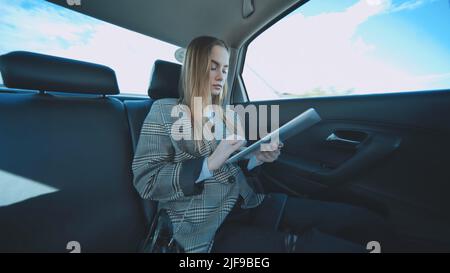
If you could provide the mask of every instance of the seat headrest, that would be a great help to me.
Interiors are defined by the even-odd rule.
[[[179,89],[179,83],[181,72],[181,65],[174,63],[160,60],[156,60],[153,67],[150,84],[148,91],[148,95],[153,99],[172,98],[180,98]]]
[[[2,74],[4,85],[9,88],[26,89],[45,91],[97,94],[106,94],[110,95],[119,94],[119,90],[115,73],[111,68],[101,65],[58,57],[22,51],[16,51],[0,56],[0,70]]]

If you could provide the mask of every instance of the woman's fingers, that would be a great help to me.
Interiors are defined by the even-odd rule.
[[[237,140],[239,141],[233,142],[233,144],[231,144],[231,148],[232,152],[234,152],[238,150],[239,150],[239,148],[243,146],[244,144],[245,146],[246,141],[241,140]]]
[[[268,157],[268,154],[271,152],[263,151],[262,150],[261,154],[263,158],[267,160],[271,158]]]
[[[267,152],[274,151],[275,151],[282,148],[285,145],[282,142],[278,141],[274,142],[273,142],[265,144],[267,146],[265,146],[263,151]]]
[[[259,152],[256,156],[256,158],[260,161],[264,162],[268,162],[266,156],[262,153],[264,152]]]
[[[234,134],[235,135],[230,135],[224,139],[225,142],[230,145],[234,148],[236,149],[242,146],[243,144],[244,146],[246,142],[245,138],[242,138],[241,136]]]
[[[269,152],[266,151],[258,153],[257,159],[264,162],[271,162],[277,159],[279,153],[275,151]]]
[[[241,136],[237,134],[231,134],[233,135],[229,135],[224,139],[227,140],[231,140],[236,141],[245,140],[245,137]]]
[[[276,160],[281,153],[281,151],[277,148],[276,150],[272,151],[264,151],[260,152],[261,158],[260,160],[263,161],[268,162],[272,162]]]
[[[241,146],[245,144],[247,142],[244,140],[238,140],[232,145],[240,147]]]
[[[276,160],[278,156],[277,151],[278,150],[274,151],[273,152],[268,154],[268,156],[271,160],[272,161]]]

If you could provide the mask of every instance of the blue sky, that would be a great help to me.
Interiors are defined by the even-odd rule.
[[[422,4],[410,9],[403,9],[393,13],[385,13],[375,17],[361,25],[358,32],[369,43],[377,44],[377,50],[376,54],[380,57],[393,60],[399,65],[403,65],[413,72],[418,74],[429,73],[441,73],[450,72],[450,34],[449,30],[450,22],[450,8],[448,0],[443,0],[439,1],[425,1],[417,2]],[[380,28],[383,32],[380,36]]]
[[[246,66],[251,68],[243,75],[250,92],[254,92],[256,100],[274,95],[273,90],[297,94],[316,88],[331,90],[352,90],[356,93],[441,89],[450,87],[450,0],[311,0],[257,38],[249,48]],[[174,61],[174,53],[177,47],[160,41],[86,16],[41,0],[0,0],[0,55],[15,50],[25,50],[99,63],[112,67],[116,72],[121,92],[146,94],[152,65],[155,59]]]
[[[249,69],[244,71],[244,78],[250,79],[246,85],[248,90],[256,90],[252,99],[271,99],[275,92],[301,95],[315,89],[323,90],[331,94],[350,91],[354,94],[443,89],[450,88],[450,21],[450,0],[311,0],[272,27],[255,40],[249,49],[246,64]],[[274,75],[273,71],[282,71],[279,77]],[[276,57],[267,52],[280,52]]]

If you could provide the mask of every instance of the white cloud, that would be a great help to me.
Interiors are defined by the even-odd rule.
[[[25,9],[19,5],[21,2],[14,2],[2,3],[0,10],[2,16],[0,20],[1,24],[2,41],[0,50],[4,51],[34,49],[36,51],[44,51],[48,49],[58,48],[67,45],[85,42],[89,35],[93,30],[94,24],[85,21],[81,15],[75,14],[71,15],[72,12],[61,13],[56,11],[53,6],[48,3],[42,3],[34,8]]]
[[[377,47],[357,35],[358,28],[372,17],[387,13],[416,8],[437,0],[416,0],[394,5],[391,0],[362,0],[341,12],[331,12],[305,18],[300,12],[284,19],[257,38],[258,46],[248,49],[247,65],[256,70],[257,74],[247,70],[245,74],[246,86],[251,90],[257,90],[260,97],[273,97],[274,89],[282,92],[299,93],[317,88],[329,90],[355,90],[355,92],[384,92],[388,90],[412,90],[426,88],[433,85],[438,86],[439,80],[445,81],[445,75],[438,77],[428,76],[416,77],[382,59],[376,58]],[[46,2],[29,9],[22,8],[16,3],[38,3],[33,1],[19,0],[14,2],[0,0],[0,31],[2,38],[0,45],[0,54],[14,50],[27,50],[103,64],[112,67],[116,72],[122,92],[137,93],[146,93],[152,66],[156,58],[175,61],[173,56],[177,47],[159,41],[85,16],[71,11],[58,8]],[[261,78],[268,82],[263,83]]]
[[[296,94],[301,94],[315,89],[344,91],[351,90],[355,93],[366,93],[428,89],[431,86],[427,76],[419,78],[409,73],[402,67],[398,67],[387,60],[376,57],[373,53],[377,51],[376,45],[369,43],[357,34],[358,27],[373,17],[389,11],[392,7],[391,0],[362,0],[342,12],[322,13],[316,16],[306,17],[299,13],[294,14],[284,19],[275,25],[255,40],[255,45],[247,51],[247,65],[257,73],[258,77],[249,69],[245,71],[246,87],[250,90],[251,98],[256,99],[276,98],[273,89],[280,93],[285,92]],[[264,78],[268,84],[263,83],[259,78]]]
[[[434,2],[438,1],[436,0],[413,0],[411,1],[407,1],[402,3],[398,5],[391,5],[389,9],[389,12],[393,13],[394,12],[399,12],[405,10],[412,10],[420,7],[420,6]]]
[[[152,65],[157,58],[175,62],[174,53],[177,47],[124,29],[108,25],[97,25],[94,30],[92,37],[88,43],[78,44],[67,49],[61,48],[49,51],[49,54],[62,56],[102,64],[110,67],[114,69],[119,80],[119,86],[122,92],[146,94],[148,87]]]
[[[174,53],[177,47],[157,40],[116,26],[96,20],[69,10],[63,10],[47,2],[28,9],[22,8],[18,3],[4,2],[0,7],[1,16],[0,21],[0,31],[2,38],[0,45],[0,54],[15,50],[23,50],[81,60],[106,65],[115,70],[121,92],[146,94],[148,87],[151,70],[154,61],[158,58],[175,62]],[[21,1],[29,3],[31,1]]]

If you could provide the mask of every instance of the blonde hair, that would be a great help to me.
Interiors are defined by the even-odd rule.
[[[222,114],[218,112],[220,120],[226,124],[227,128],[234,132],[234,123],[226,117],[223,104],[228,92],[228,87],[226,81],[220,96],[212,96],[210,90],[209,73],[211,69],[211,54],[213,46],[220,46],[224,48],[229,52],[229,49],[225,42],[217,38],[206,36],[202,36],[192,40],[187,48],[181,74],[181,90],[180,103],[187,105],[191,112],[191,118],[192,124],[197,123],[197,126],[193,126],[196,151],[199,151],[203,141],[205,141],[202,136],[203,131],[203,127],[205,123],[203,119],[194,119],[194,111],[199,111],[193,109],[195,97],[202,97],[202,113],[206,106],[213,104],[220,106]],[[210,143],[215,150],[216,142],[213,141]]]

